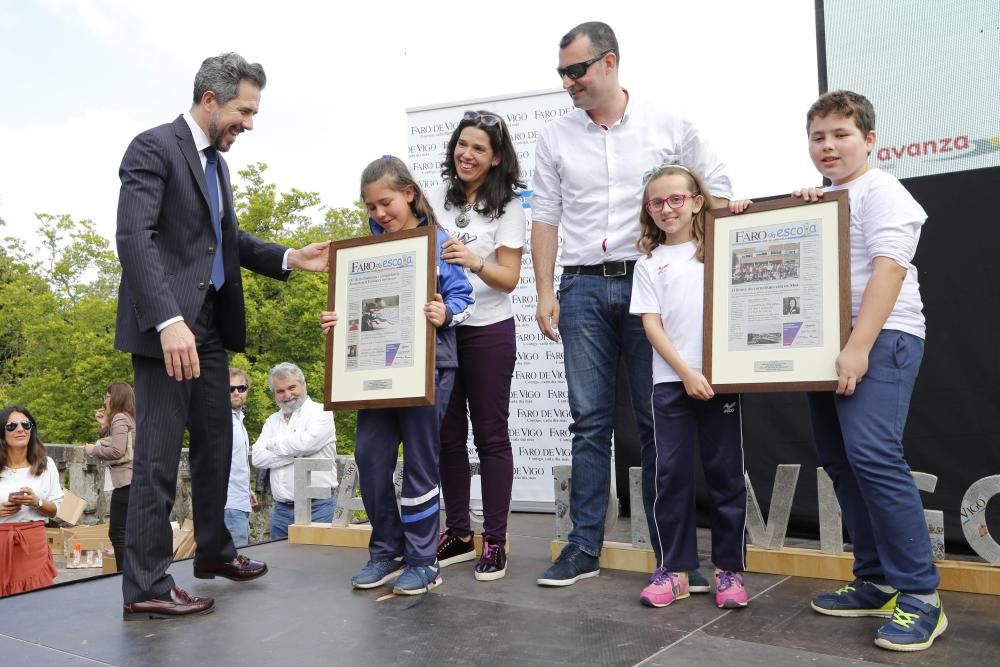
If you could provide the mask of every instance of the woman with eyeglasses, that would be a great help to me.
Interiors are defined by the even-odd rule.
[[[133,468],[132,460],[136,428],[135,417],[135,399],[132,387],[126,382],[114,382],[106,389],[104,406],[95,416],[101,425],[97,444],[85,444],[86,454],[105,461],[109,464],[110,481],[113,488],[110,505],[109,539],[114,548],[117,571],[121,572],[125,553],[125,534],[129,495]]]
[[[63,498],[59,472],[53,459],[47,456],[44,445],[38,436],[36,423],[29,410],[20,406],[9,406],[0,411],[0,514],[0,597],[51,585],[57,573],[44,528],[45,522],[57,514]]]
[[[442,169],[443,183],[426,193],[440,224],[452,238],[443,245],[443,259],[468,268],[476,302],[476,312],[457,328],[459,373],[442,426],[440,466],[448,529],[439,538],[438,556],[441,567],[475,558],[469,512],[471,476],[467,450],[468,414],[472,422],[474,441],[480,462],[484,515],[483,553],[475,569],[476,580],[494,580],[505,576],[507,523],[513,479],[513,459],[508,431],[509,393],[516,356],[515,326],[510,294],[518,284],[527,223],[516,189],[523,189],[518,161],[508,128],[497,113],[467,110],[449,140]]]

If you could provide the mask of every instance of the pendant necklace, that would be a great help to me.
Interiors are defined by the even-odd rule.
[[[470,218],[469,213],[472,207],[472,203],[466,203],[460,207],[459,215],[455,218],[455,223],[458,228],[464,228],[468,226],[470,222]]]

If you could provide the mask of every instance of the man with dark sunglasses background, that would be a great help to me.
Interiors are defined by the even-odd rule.
[[[230,401],[232,409],[232,455],[226,504],[224,511],[224,522],[233,539],[234,545],[238,548],[249,545],[249,519],[251,511],[257,502],[250,485],[249,437],[243,422],[245,404],[250,386],[250,382],[245,371],[239,368],[229,368],[230,388]]]
[[[575,27],[561,39],[557,72],[576,109],[544,127],[538,135],[533,183],[531,245],[538,297],[536,319],[542,334],[556,342],[562,337],[569,403],[573,417],[571,519],[573,525],[568,544],[555,563],[538,578],[539,585],[564,586],[597,575],[611,480],[610,452],[614,425],[619,360],[624,360],[640,442],[644,507],[658,566],[662,556],[653,521],[655,451],[649,398],[652,393],[652,352],[639,317],[629,314],[633,268],[637,259],[643,171],[667,161],[677,161],[701,174],[719,207],[732,195],[727,170],[692,124],[620,85],[618,73],[620,53],[614,30],[602,22],[587,22]],[[560,230],[562,238],[562,272],[558,300],[554,292],[554,273]],[[690,579],[693,592],[708,592],[708,582],[695,571]],[[684,94],[696,94],[698,86],[692,83]]]

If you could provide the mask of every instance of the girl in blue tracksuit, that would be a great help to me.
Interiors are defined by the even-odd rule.
[[[437,329],[436,352],[436,406],[358,410],[356,454],[363,503],[372,527],[369,563],[351,579],[354,588],[373,588],[395,580],[394,594],[416,594],[425,592],[441,583],[440,568],[436,558],[439,523],[439,478],[440,424],[453,387],[458,361],[454,327],[471,316],[474,303],[472,287],[462,266],[442,261],[439,247],[451,237],[438,228],[438,291],[434,300],[424,305],[424,315]],[[361,177],[361,195],[369,213],[369,223],[373,234],[389,234],[436,222],[432,208],[402,160],[387,155],[367,165]],[[392,478],[401,441],[404,449],[403,489],[398,511]],[[337,323],[336,312],[324,312],[321,319],[326,332]]]

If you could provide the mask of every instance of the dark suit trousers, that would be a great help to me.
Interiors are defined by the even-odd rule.
[[[162,358],[133,355],[137,418],[136,443],[126,529],[126,555],[123,582],[123,596],[126,603],[147,600],[167,592],[175,583],[167,571],[172,561],[172,535],[169,519],[175,496],[179,461],[184,429],[188,428],[190,436],[189,460],[191,469],[196,551],[195,560],[201,562],[220,562],[235,559],[236,550],[223,520],[232,452],[231,408],[228,389],[228,359],[215,324],[215,297],[208,296],[196,322],[191,328],[196,337],[201,373],[199,378],[180,382],[167,376]]]

